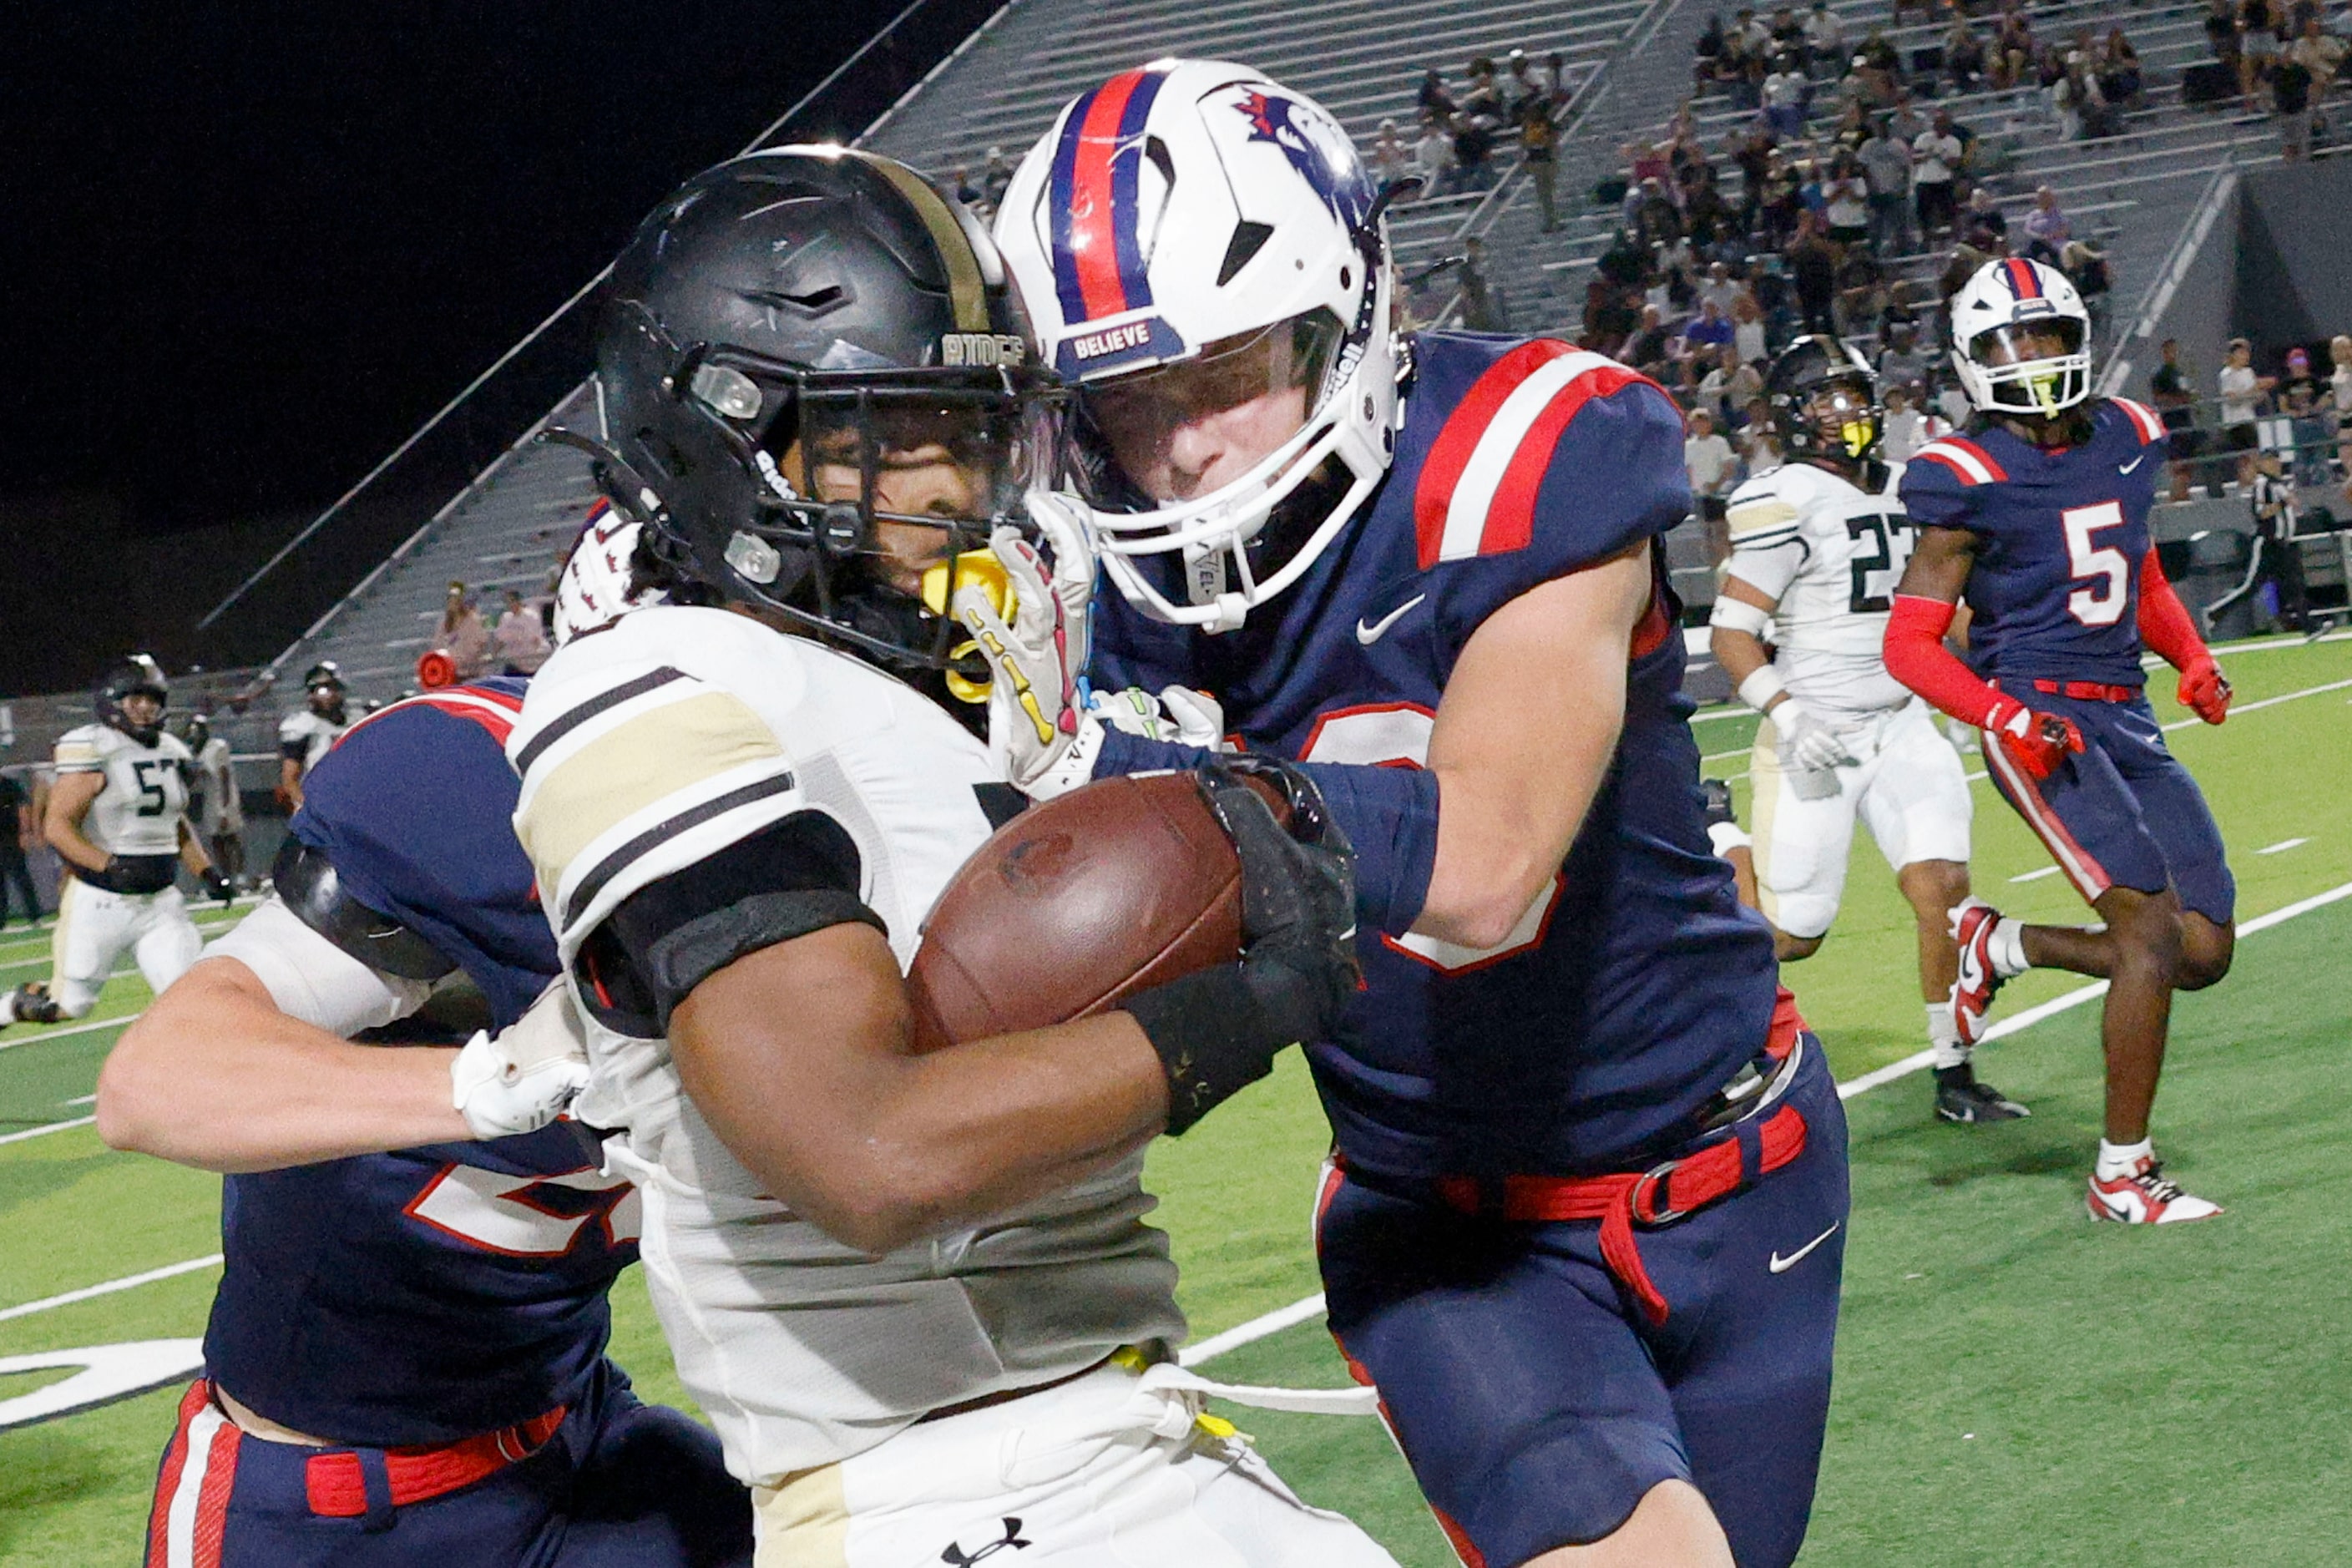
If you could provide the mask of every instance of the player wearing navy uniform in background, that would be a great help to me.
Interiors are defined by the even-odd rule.
[[[1643,1563],[1788,1563],[1804,1535],[1826,1410],[1847,1198],[1843,1117],[1818,1047],[1777,994],[1771,941],[1708,848],[1675,612],[1652,542],[1689,510],[1678,414],[1665,394],[1623,367],[1556,342],[1397,332],[1381,206],[1344,132],[1321,109],[1242,66],[1160,61],[1079,98],[1020,167],[997,226],[1047,359],[1078,384],[1078,443],[1104,564],[1120,593],[1095,605],[1093,678],[1122,700],[1090,707],[1055,644],[1011,635],[973,595],[958,605],[997,662],[992,735],[1017,782],[1044,795],[1100,774],[1197,763],[1200,749],[1107,727],[1101,717],[1157,691],[1174,720],[1304,765],[1358,848],[1359,952],[1369,990],[1309,1054],[1339,1148],[1319,1203],[1319,1247],[1333,1330],[1360,1376],[1376,1382],[1403,1451],[1465,1562],[1567,1564],[1591,1542]]]
[[[678,1412],[640,1404],[605,1352],[609,1284],[635,1257],[637,1198],[556,1115],[586,1077],[559,989],[541,997],[557,964],[526,861],[509,826],[518,787],[500,748],[519,712],[523,682],[494,679],[398,703],[358,725],[316,765],[276,873],[276,894],[127,1032],[102,1073],[97,1112],[108,1142],[229,1173],[223,1205],[225,1268],[205,1338],[206,1375],[189,1389],[160,1471],[145,1561],[158,1568],[284,1568],[288,1565],[719,1564],[749,1561],[749,1500],[723,1471],[715,1438]],[[343,1037],[414,1014],[453,971],[477,987],[489,1026],[459,1049],[349,1045]]]
[[[2094,1217],[2140,1223],[2190,1221],[2220,1212],[2164,1177],[2148,1134],[2174,991],[2209,986],[2228,973],[2234,943],[2234,886],[2217,826],[2192,777],[2169,753],[2144,694],[2143,647],[2179,668],[2179,700],[2210,724],[2225,719],[2231,690],[2158,565],[2147,524],[2162,461],[2163,423],[2137,403],[2090,397],[2086,310],[2062,273],[2036,262],[2005,258],[1983,268],[1952,300],[1954,365],[1980,416],[1969,434],[1931,442],[1905,470],[1901,499],[1922,531],[1885,632],[1887,668],[1941,710],[1984,730],[1984,753],[1994,782],[2105,924],[2090,930],[2022,925],[1972,900],[1953,911],[1961,960],[1953,1005],[1969,1038],[1980,1032],[1986,1005],[2001,981],[2036,963],[2109,979],[2102,1025],[2106,1081],[2105,1126],[2086,1199]],[[1963,594],[1972,612],[1966,665],[1941,641]]]

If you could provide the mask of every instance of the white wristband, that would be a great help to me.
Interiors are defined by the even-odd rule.
[[[1710,623],[1712,626],[1746,633],[1760,639],[1765,637],[1772,624],[1772,613],[1741,600],[1719,593],[1710,611]]]
[[[1738,694],[1741,700],[1760,713],[1764,712],[1774,698],[1783,695],[1785,689],[1784,682],[1775,668],[1768,663],[1753,671],[1739,682]]]

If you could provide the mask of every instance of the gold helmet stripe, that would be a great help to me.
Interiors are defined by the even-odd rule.
[[[987,308],[986,289],[980,261],[964,229],[935,189],[911,169],[891,159],[852,149],[848,154],[859,158],[889,181],[912,206],[929,233],[948,275],[950,304],[959,331],[986,333],[992,330]]]

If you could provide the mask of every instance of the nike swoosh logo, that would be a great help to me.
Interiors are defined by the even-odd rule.
[[[1425,599],[1425,593],[1412,598],[1375,622],[1368,624],[1360,619],[1355,629],[1356,637],[1361,646],[1370,647],[1378,641],[1398,620]]]
[[[1839,1229],[1842,1222],[1833,1222],[1830,1227],[1801,1247],[1784,1258],[1775,1250],[1769,1260],[1769,1272],[1776,1275],[1792,1267],[1819,1247]]]
[[[2119,466],[2119,474],[2127,475],[2135,471],[2147,458],[2144,452],[2140,457],[2134,459],[2131,463]]]

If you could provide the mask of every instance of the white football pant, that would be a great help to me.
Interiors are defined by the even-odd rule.
[[[1826,934],[1840,906],[1857,814],[1894,869],[1924,860],[1969,861],[1973,804],[1961,759],[1922,700],[1903,707],[1843,723],[1838,732],[1856,763],[1836,767],[1837,793],[1822,799],[1801,799],[1794,777],[1780,764],[1777,730],[1769,718],[1759,727],[1752,761],[1754,864],[1761,910],[1780,931],[1805,940]]]
[[[990,1568],[1396,1568],[1392,1558],[1345,1517],[1301,1503],[1247,1443],[1196,1418],[1185,1394],[1144,1390],[1136,1373],[1113,1363],[1039,1393],[914,1426],[856,1458],[789,1477],[779,1488],[756,1488],[757,1568],[929,1568],[988,1561]]]
[[[120,955],[132,949],[140,970],[152,990],[159,994],[196,962],[203,943],[177,887],[152,894],[128,895],[98,889],[69,876],[61,879],[58,910],[52,941],[53,961],[50,992],[65,1017],[81,1018],[93,1008]]]

